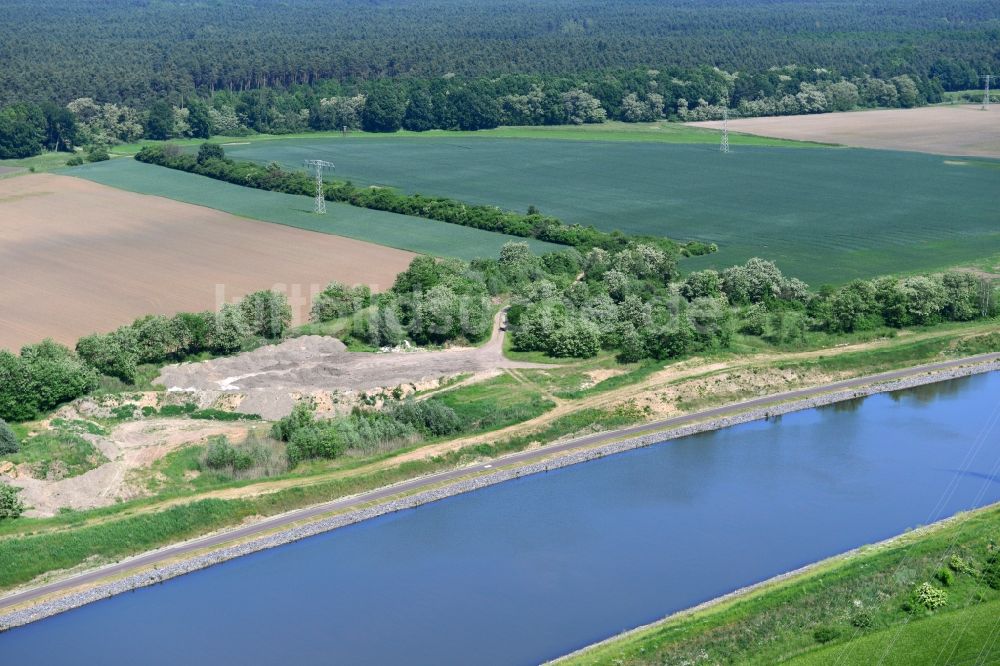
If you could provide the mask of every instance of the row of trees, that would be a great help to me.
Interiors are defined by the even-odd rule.
[[[507,317],[515,349],[562,357],[590,357],[603,350],[614,350],[622,361],[674,358],[702,350],[728,348],[736,333],[761,336],[776,344],[799,343],[810,330],[838,334],[889,326],[931,325],[943,321],[964,321],[997,315],[995,286],[968,273],[951,272],[938,275],[858,281],[813,293],[803,281],[785,276],[773,262],[757,258],[722,271],[702,270],[680,278],[674,257],[654,246],[638,245],[612,252],[597,247],[584,254],[572,249],[535,257],[524,243],[509,243],[498,258],[466,262],[419,257],[397,279],[393,289],[368,301],[340,299],[349,305],[337,311],[338,318],[354,313],[351,335],[376,346],[395,345],[408,338],[417,342],[479,341],[488,334],[490,299],[503,295],[513,298]],[[332,284],[331,291],[343,294],[347,287]],[[314,310],[314,317],[323,320],[323,313]]]
[[[160,364],[202,353],[230,354],[253,345],[257,340],[281,338],[291,321],[291,310],[285,295],[267,291],[250,294],[238,303],[223,305],[219,312],[181,313],[171,317],[152,315],[141,318],[110,333],[87,336],[78,340],[75,351],[49,340],[22,348],[19,355],[0,349],[0,419],[15,421],[30,420],[66,402],[86,394],[97,387],[101,375],[117,378],[127,383],[135,383],[140,364]]]
[[[175,106],[160,99],[142,110],[119,103],[100,103],[91,98],[76,98],[63,107],[49,103],[39,106],[24,103],[0,110],[0,157],[24,157],[48,150],[71,150],[78,145],[106,146],[140,139],[205,138],[215,135],[242,135],[252,132],[283,133],[344,128],[377,132],[441,129],[477,130],[505,125],[543,125],[600,123],[608,119],[636,122],[664,119],[701,120],[720,117],[725,103],[744,116],[811,113],[848,110],[859,107],[909,107],[941,100],[942,86],[938,79],[905,74],[886,79],[866,75],[849,79],[830,71],[796,66],[776,68],[755,74],[731,73],[712,68],[618,71],[561,76],[515,75],[499,78],[374,81],[351,85],[331,82],[279,90],[216,93],[206,100],[194,96]]]
[[[428,197],[417,194],[403,194],[388,188],[355,187],[351,182],[330,182],[324,188],[324,196],[330,200],[348,203],[355,206],[432,219],[450,223],[582,248],[601,247],[609,249],[625,247],[636,240],[619,232],[603,232],[592,226],[566,224],[556,218],[533,211],[526,214],[503,210],[494,206],[472,205],[444,197]],[[286,193],[312,196],[315,192],[315,181],[304,171],[284,171],[276,164],[262,165],[244,161],[237,162],[226,158],[222,146],[206,143],[200,147],[197,155],[182,152],[178,147],[170,145],[147,146],[138,152],[136,159],[143,162],[190,172],[249,187]],[[669,239],[648,237],[643,242],[657,245],[672,253],[680,252],[687,255],[706,254],[716,250],[715,246],[695,241],[681,246]]]
[[[281,337],[291,322],[291,309],[284,294],[268,291],[261,291],[248,295],[238,303],[223,305],[218,312],[180,313],[172,317],[149,315],[107,334],[95,334],[79,339],[75,350],[83,361],[104,375],[118,378],[128,383],[134,383],[138,366],[142,364],[156,364],[184,358],[205,352],[221,355],[231,354],[241,350],[259,339],[276,339]]]

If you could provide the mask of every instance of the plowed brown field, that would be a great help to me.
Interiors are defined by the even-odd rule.
[[[111,330],[142,315],[211,309],[256,290],[274,288],[288,293],[297,323],[307,318],[311,296],[330,280],[367,284],[377,291],[390,287],[396,274],[407,266],[415,254],[355,240],[236,217],[226,213],[162,198],[131,193],[68,176],[37,174],[0,180],[0,348],[14,348],[49,337],[71,345],[85,333]]]
[[[840,113],[735,119],[729,121],[729,130],[768,137],[841,144],[856,147],[913,151],[952,156],[1000,157],[1000,105],[993,105],[989,111],[982,111],[978,105],[948,105],[908,109],[893,109]],[[722,121],[690,122],[693,126],[721,129]]]

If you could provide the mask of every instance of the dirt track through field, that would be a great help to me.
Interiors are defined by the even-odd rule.
[[[215,309],[222,299],[230,301],[258,289],[279,288],[289,295],[297,323],[307,318],[310,296],[331,280],[367,284],[380,291],[390,287],[397,273],[405,269],[415,254],[355,240],[236,217],[226,213],[162,198],[131,193],[68,176],[42,174],[0,179],[0,348],[15,348],[49,337],[68,344],[91,332],[111,330],[142,315]]]
[[[1000,104],[985,112],[977,105],[950,105],[907,109],[895,109],[840,113],[734,119],[729,121],[729,130],[768,137],[839,144],[857,147],[913,151],[952,156],[972,156],[1000,158]],[[694,126],[721,130],[721,120],[689,123]]]

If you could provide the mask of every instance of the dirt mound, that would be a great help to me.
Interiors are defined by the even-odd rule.
[[[109,505],[120,499],[125,500],[146,494],[145,488],[132,482],[132,473],[149,467],[153,463],[171,452],[185,446],[202,443],[212,436],[224,435],[236,441],[246,436],[248,429],[256,426],[246,423],[224,423],[209,421],[170,419],[150,419],[126,422],[118,426],[106,436],[84,435],[109,461],[78,476],[57,480],[37,479],[25,473],[15,473],[11,470],[0,470],[8,483],[23,489],[21,497],[30,508],[29,516],[51,516],[62,508],[85,509]]]
[[[403,385],[419,384],[445,377],[468,373],[491,373],[499,368],[546,367],[540,364],[513,362],[502,355],[503,332],[499,330],[499,315],[490,342],[478,348],[454,348],[437,351],[418,350],[380,353],[348,352],[340,340],[318,336],[303,336],[232,357],[164,367],[156,381],[172,391],[231,392],[242,395],[237,408],[240,412],[260,414],[265,419],[279,418],[290,412],[295,402],[316,393],[369,391]]]

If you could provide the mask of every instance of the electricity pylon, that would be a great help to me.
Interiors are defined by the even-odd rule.
[[[314,212],[318,214],[326,214],[326,202],[323,191],[324,180],[323,177],[323,168],[334,169],[335,165],[331,162],[322,160],[304,160],[305,165],[314,169],[316,181],[316,192],[315,197]]]
[[[728,106],[723,107],[723,119],[722,136],[720,148],[720,152],[728,154],[730,151],[728,121]]]

